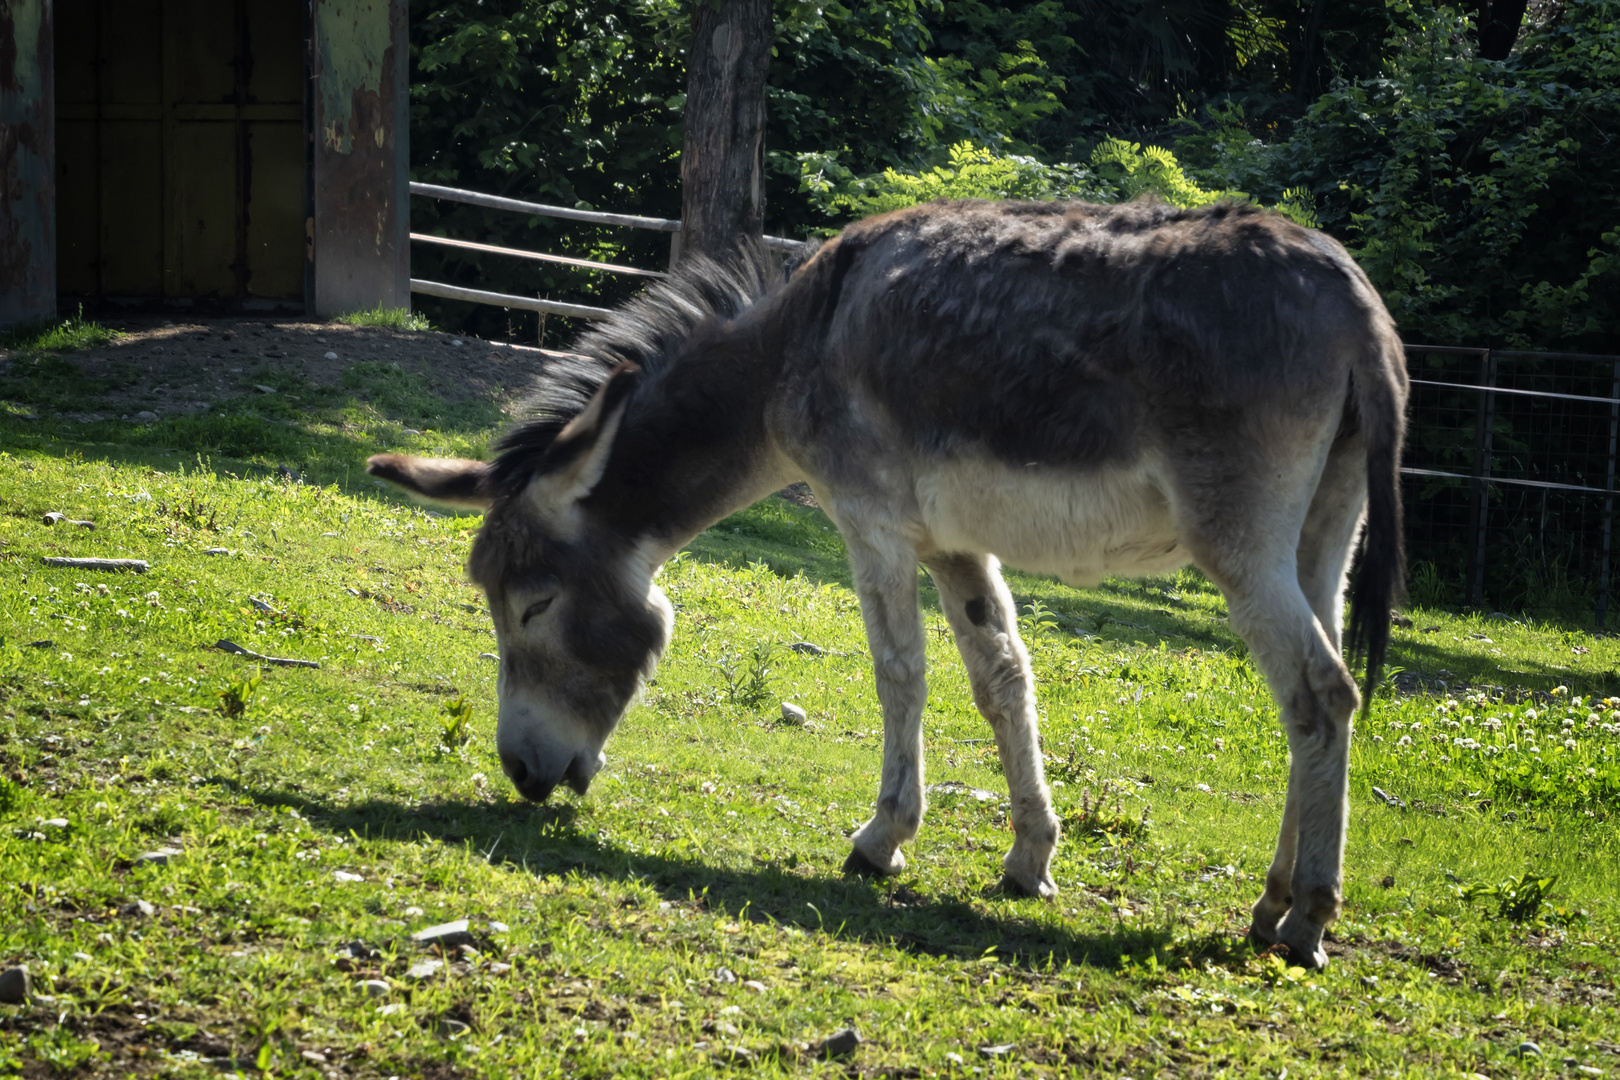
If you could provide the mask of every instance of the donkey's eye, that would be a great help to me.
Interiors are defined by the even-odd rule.
[[[526,625],[530,619],[543,613],[548,609],[554,598],[548,598],[536,602],[530,605],[523,614],[520,625]]]

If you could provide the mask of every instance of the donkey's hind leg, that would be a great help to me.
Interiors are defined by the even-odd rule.
[[[1059,833],[1059,822],[1052,809],[1041,760],[1032,672],[1026,651],[1018,635],[1015,607],[994,558],[976,555],[940,555],[925,558],[970,677],[976,704],[992,727],[1009,787],[1015,843],[1003,861],[1005,888],[1049,899],[1058,893],[1049,870]]]
[[[1300,588],[1335,655],[1342,643],[1343,598],[1353,547],[1362,520],[1366,491],[1365,451],[1359,436],[1353,433],[1334,443],[1308,510],[1298,546],[1296,574]],[[1276,943],[1279,925],[1291,908],[1299,838],[1299,793],[1309,780],[1293,774],[1293,765],[1305,763],[1296,755],[1292,762],[1288,794],[1273,861],[1266,876],[1264,893],[1254,906],[1252,932],[1261,942]]]

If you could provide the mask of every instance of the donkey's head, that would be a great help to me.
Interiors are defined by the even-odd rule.
[[[592,395],[587,405],[540,448],[531,440],[492,463],[382,455],[369,459],[368,471],[430,501],[486,510],[486,519],[470,553],[468,572],[488,597],[499,649],[497,748],[506,773],[524,797],[543,802],[560,782],[583,794],[605,760],[602,748],[645,679],[650,676],[668,640],[673,610],[653,581],[657,557],[604,521],[588,499],[606,468],[613,441],[639,369],[622,363]]]

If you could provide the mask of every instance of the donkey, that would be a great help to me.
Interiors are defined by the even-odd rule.
[[[1365,524],[1365,552],[1351,609],[1351,652],[1366,651],[1369,695],[1387,647],[1390,606],[1403,579],[1397,470],[1407,389],[1402,348],[1377,293],[1338,242],[1264,210],[1226,203],[1188,211],[1144,200],[1122,206],[964,201],[923,205],[859,222],[784,275],[746,257],[728,266],[693,260],[579,340],[578,355],[550,363],[539,377],[530,419],[506,433],[492,462],[373,456],[367,470],[424,499],[486,511],[467,569],[488,596],[500,653],[497,747],[505,772],[524,797],[543,802],[559,783],[583,794],[605,760],[602,748],[666,646],[674,615],[653,579],[662,563],[707,526],[795,480],[805,479],[846,540],[884,718],[884,757],[875,814],[854,833],[845,872],[896,875],[924,814],[925,647],[915,579],[919,561],[932,576],[1008,780],[1015,840],[1003,863],[1005,889],[1048,899],[1057,893],[1049,868],[1060,830],[1043,773],[1032,673],[1000,562],[1086,584],[1195,564],[1215,582],[1276,699],[1292,752],[1285,812],[1251,934],[1310,967],[1326,963],[1320,938],[1340,912],[1350,727],[1361,696],[1340,651],[1351,552]]]

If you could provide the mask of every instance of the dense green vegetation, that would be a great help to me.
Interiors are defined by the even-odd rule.
[[[296,1076],[708,1076],[731,1068],[759,1075],[1281,1075],[1550,1075],[1615,1068],[1620,782],[1620,642],[1555,623],[1413,609],[1353,750],[1347,901],[1327,972],[1308,975],[1242,941],[1281,811],[1286,752],[1269,697],[1228,627],[1221,598],[1197,572],[1081,590],[1024,574],[1011,577],[1038,680],[1046,762],[1065,829],[1054,905],[994,892],[1008,836],[1000,768],[926,578],[920,579],[931,669],[926,729],[931,808],[905,874],[892,883],[842,879],[846,838],[874,799],[882,744],[880,714],[840,538],[822,513],[773,498],[717,524],[662,572],[678,612],[675,642],[588,796],[537,808],[515,798],[496,762],[491,624],[460,568],[479,519],[415,509],[360,478],[359,461],[377,450],[479,453],[494,413],[435,401],[400,371],[357,363],[329,396],[288,414],[235,410],[230,448],[196,453],[215,428],[179,425],[155,443],[135,424],[44,425],[0,416],[0,967],[29,966],[36,998],[0,1008],[0,1074],[217,1076],[221,1068]],[[43,556],[146,559],[142,576],[47,566]],[[821,1041],[850,1025],[866,1040],[848,1057],[823,1062]],[[409,935],[463,917],[468,936],[428,948]],[[218,650],[221,638],[260,655],[317,662],[319,669],[275,666]],[[780,720],[782,700],[806,709],[805,725]],[[42,522],[51,510],[96,528]]]
[[[1125,0],[985,0],[813,6],[782,0],[770,80],[768,231],[789,236],[826,229],[886,203],[834,197],[884,185],[884,172],[927,177],[963,142],[1010,163],[1018,182],[1000,189],[968,184],[939,193],[1114,199],[1165,185],[1119,184],[1120,168],[1099,168],[1095,155],[1113,139],[1173,156],[1197,188],[1297,206],[1353,248],[1385,295],[1410,341],[1620,352],[1620,144],[1608,137],[1620,115],[1620,0],[1580,0],[1534,8],[1506,61],[1480,60],[1471,19],[1455,9],[1400,0],[1302,4],[1277,0],[1150,4]],[[686,7],[673,0],[595,0],[570,6],[531,0],[415,0],[412,5],[414,175],[422,179],[550,202],[678,217]],[[663,265],[663,234],[591,229],[416,199],[412,213],[418,229]],[[415,253],[422,274],[519,292],[616,299],[635,283],[427,248]],[[502,336],[507,316],[451,303],[425,302],[436,321]]]

